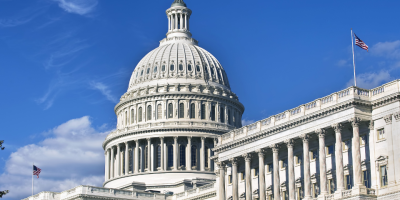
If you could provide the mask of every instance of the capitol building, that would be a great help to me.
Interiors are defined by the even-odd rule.
[[[82,185],[63,192],[43,192],[30,196],[25,200],[93,200],[97,199],[116,200],[138,199],[189,200],[213,199],[217,200],[323,200],[346,199],[391,200],[400,199],[400,80],[396,80],[370,90],[354,87],[350,87],[242,127],[242,116],[245,108],[230,86],[226,72],[220,63],[211,53],[200,47],[190,32],[190,17],[192,12],[182,0],[175,0],[166,12],[168,20],[168,32],[158,47],[150,52],[138,63],[131,76],[128,89],[114,109],[117,117],[117,128],[105,138],[102,145],[105,159],[104,182],[101,187]]]

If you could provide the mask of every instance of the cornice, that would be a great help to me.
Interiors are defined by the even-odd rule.
[[[212,149],[217,154],[225,151],[229,149],[236,148],[255,141],[262,139],[286,130],[291,129],[322,118],[332,115],[344,110],[358,106],[362,106],[371,108],[371,103],[368,101],[356,99],[352,99],[341,103],[309,114],[300,118],[297,118],[289,121],[258,132],[245,137],[230,142],[226,144],[222,144]]]
[[[398,92],[383,97],[372,101],[371,104],[373,109],[375,109],[392,103],[398,101],[400,101],[400,93]]]

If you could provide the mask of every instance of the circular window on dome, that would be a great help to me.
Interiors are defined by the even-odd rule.
[[[143,74],[143,69],[141,72],[141,77]]]
[[[162,71],[165,71],[165,65],[162,65]]]
[[[147,74],[149,74],[150,70],[150,68],[147,69]]]
[[[183,69],[183,65],[181,64],[179,64],[179,70],[182,71]]]
[[[170,66],[170,71],[174,71],[174,65],[172,63]]]
[[[157,66],[155,66],[154,71],[155,74],[157,71]]]
[[[188,71],[192,71],[192,65],[190,63],[188,66]]]
[[[196,67],[197,72],[200,72],[200,66],[198,64]]]

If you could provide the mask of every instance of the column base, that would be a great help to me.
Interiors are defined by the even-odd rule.
[[[306,197],[304,197],[303,200],[310,200],[314,199],[310,196]]]
[[[352,195],[361,195],[365,194],[365,195],[367,194],[367,190],[366,186],[362,185],[357,185],[353,187],[352,190]]]
[[[325,200],[325,196],[328,194],[322,193],[318,195],[317,199],[320,200]]]
[[[344,190],[338,189],[334,194],[334,198],[337,199],[343,198],[342,197],[342,191]]]

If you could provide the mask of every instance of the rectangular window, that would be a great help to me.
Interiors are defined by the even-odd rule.
[[[368,174],[368,170],[364,170],[363,173],[363,182],[364,184],[368,189],[369,185],[368,179],[369,181]]]
[[[343,141],[342,144],[343,151],[345,151],[349,149],[350,145],[350,140],[346,140],[348,141]]]
[[[205,119],[206,118],[205,114],[206,112],[206,108],[205,104],[202,104],[201,107],[201,119]]]
[[[349,175],[345,175],[344,179],[345,181],[345,187],[347,190],[352,188],[351,183],[351,176]]]
[[[386,139],[385,138],[385,133],[384,129],[379,129],[377,132],[378,136],[378,140]]]
[[[330,155],[334,154],[334,145],[329,145],[331,146],[327,146],[326,149],[326,155]]]
[[[288,166],[288,162],[287,164],[288,160],[286,159],[282,160],[280,162],[281,169],[283,169],[287,167]]]
[[[328,190],[329,194],[334,194],[335,190],[335,186],[333,180],[334,179],[329,179],[328,182]]]
[[[245,180],[245,172],[244,171],[240,173],[240,180],[243,180],[241,181]]]
[[[162,105],[160,104],[158,104],[157,109],[157,119],[162,119]]]
[[[232,175],[229,175],[228,178],[228,184],[232,184]]]
[[[259,173],[259,168],[254,168],[253,172],[254,170],[254,172],[253,176],[256,177],[258,177]]]
[[[380,166],[380,173],[381,183],[381,187],[384,187],[388,185],[387,172],[387,170],[386,165],[382,165],[384,166]]]
[[[211,120],[214,121],[215,121],[215,113],[216,115],[215,109],[215,105],[212,105],[211,108]]]
[[[318,155],[318,151],[317,150],[313,150],[310,152],[310,156],[311,160],[315,160],[316,159]]]

